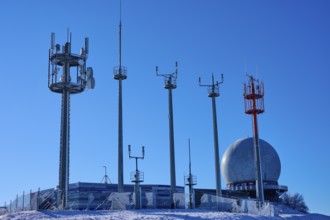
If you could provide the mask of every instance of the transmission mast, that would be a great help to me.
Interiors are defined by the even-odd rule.
[[[72,35],[68,30],[67,38],[67,42],[61,47],[60,43],[55,45],[55,33],[51,33],[51,45],[49,51],[48,74],[48,86],[51,91],[57,93],[62,94],[61,115],[60,145],[59,176],[59,203],[58,205],[60,209],[68,209],[68,203],[69,179],[70,145],[70,95],[80,93],[84,91],[86,87],[90,89],[93,89],[95,85],[95,80],[93,76],[93,69],[90,67],[86,67],[86,63],[89,52],[89,39],[85,37],[85,47],[81,48],[79,55],[71,53],[71,47]],[[71,76],[71,69],[76,69]]]
[[[189,197],[188,208],[191,209],[193,208],[193,203],[194,205],[193,198],[193,186],[197,184],[197,177],[191,173],[191,154],[190,143],[190,139],[188,139],[189,153],[189,175],[187,176],[185,176],[185,186],[186,184],[189,188]]]
[[[203,85],[201,82],[201,78],[199,78],[199,85],[201,86],[208,87],[208,97],[212,97],[212,102],[213,122],[214,144],[215,165],[216,181],[216,196],[218,196],[218,197],[222,195],[221,189],[221,185],[220,164],[219,153],[218,132],[217,124],[216,103],[216,97],[220,96],[219,89],[219,85],[223,83],[223,74],[221,74],[221,80],[219,83],[218,81],[214,82],[214,76],[212,73],[212,84],[208,85]]]
[[[130,181],[135,183],[135,207],[136,209],[140,209],[140,187],[139,183],[144,181],[144,174],[143,172],[138,170],[138,159],[142,159],[143,161],[145,153],[144,146],[142,146],[142,156],[131,156],[131,147],[132,146],[128,145],[129,154],[129,158],[131,159],[135,159],[136,163],[136,170],[132,172],[131,171],[130,179],[132,180]]]
[[[244,99],[245,113],[252,115],[253,124],[254,146],[255,165],[256,169],[256,197],[260,202],[262,207],[264,201],[264,196],[263,181],[261,164],[261,160],[259,140],[258,127],[257,118],[257,114],[260,114],[264,112],[264,87],[263,83],[258,80],[254,79],[252,75],[248,75],[249,80],[247,84],[244,84],[244,89],[243,93]]]
[[[122,81],[126,79],[127,77],[127,68],[123,66],[122,65],[122,60],[121,45],[122,35],[121,8],[121,4],[120,7],[120,12],[119,33],[119,66],[114,67],[114,74],[113,76],[115,80],[118,80],[119,87],[118,88],[118,192],[123,192],[124,190],[124,183],[123,164],[123,126],[122,105]]]
[[[169,115],[169,133],[170,153],[170,168],[171,188],[170,196],[171,204],[171,208],[174,208],[174,205],[173,196],[176,190],[176,183],[175,162],[175,158],[174,139],[174,135],[173,114],[172,93],[172,89],[173,89],[177,88],[176,83],[178,71],[178,64],[176,61],[176,68],[174,72],[169,74],[159,74],[158,71],[158,66],[156,66],[156,75],[158,76],[162,76],[164,79],[164,88],[168,90]]]

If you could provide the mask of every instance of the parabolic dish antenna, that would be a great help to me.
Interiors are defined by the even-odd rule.
[[[90,79],[89,77],[86,84],[87,88],[92,89],[94,89],[95,85],[95,81],[94,77],[91,77]]]

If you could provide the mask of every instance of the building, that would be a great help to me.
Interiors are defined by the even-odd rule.
[[[120,209],[134,209],[135,200],[134,191],[134,185],[128,184],[124,184],[124,193],[118,193],[118,184],[78,182],[69,185],[69,192],[68,205],[69,209],[80,210],[97,210]],[[142,208],[157,208],[162,209],[171,207],[170,196],[171,189],[169,185],[143,184],[145,185],[140,185],[141,199],[140,203]],[[26,194],[26,207],[33,210],[44,209],[51,209],[56,208],[59,200],[58,196],[59,194],[58,189],[47,189],[41,191],[29,193],[29,199]],[[176,208],[184,208],[184,187],[176,186],[175,200]]]
[[[236,141],[228,147],[223,156],[221,165],[222,173],[227,185],[226,189],[222,189],[222,199],[228,200],[227,204],[234,203],[243,199],[252,199],[256,198],[256,174],[253,142],[253,138],[244,138]],[[118,184],[104,183],[99,183],[77,182],[69,185],[69,189],[68,208],[76,210],[96,210],[119,209],[134,209],[135,199],[134,189],[135,185],[131,184],[124,184],[124,193],[118,193]],[[261,163],[265,201],[277,202],[281,194],[287,191],[288,187],[278,183],[281,171],[281,164],[280,159],[276,151],[270,144],[259,138],[260,145]],[[11,211],[49,209],[57,209],[59,202],[59,188],[53,188],[29,193],[17,198],[8,205],[7,209]],[[145,184],[140,184],[140,200],[141,208],[155,208],[162,209],[171,208],[171,185]],[[216,196],[216,190],[195,188],[194,193],[195,198],[194,206],[199,208],[210,202],[203,200],[204,196],[211,195]],[[176,186],[176,192],[173,197],[175,208],[185,208],[187,199],[184,186]]]

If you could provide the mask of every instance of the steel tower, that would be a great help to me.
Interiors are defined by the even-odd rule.
[[[127,68],[123,66],[122,67],[121,52],[121,39],[122,33],[121,35],[122,25],[121,19],[120,17],[119,28],[119,66],[115,67],[114,68],[114,74],[113,76],[115,80],[118,80],[119,87],[118,88],[118,192],[123,192],[124,190],[123,159],[123,126],[122,105],[122,81],[126,79],[127,77]]]
[[[263,178],[262,174],[261,160],[259,140],[258,127],[257,118],[257,114],[260,114],[264,112],[264,87],[263,83],[253,78],[252,76],[248,75],[249,79],[248,84],[244,84],[244,91],[243,95],[244,97],[245,113],[252,115],[253,124],[254,146],[255,165],[256,169],[256,196],[260,202],[262,207],[264,201]],[[255,84],[256,81],[256,86]]]
[[[107,174],[107,167],[105,166],[103,166],[105,170],[105,174],[101,181],[102,184],[104,180],[105,185],[106,184],[108,184],[108,180],[110,184],[111,182],[111,181]]]
[[[212,73],[212,84],[210,85],[205,85],[201,84],[201,78],[199,78],[199,85],[202,86],[208,87],[208,97],[212,97],[212,104],[213,120],[213,124],[214,144],[215,166],[216,186],[216,194],[217,196],[221,196],[221,184],[220,163],[219,154],[218,133],[217,123],[216,104],[216,97],[220,96],[219,89],[219,85],[223,83],[223,73],[221,76],[221,82],[214,82],[214,77]]]
[[[86,67],[86,63],[89,51],[89,39],[85,37],[85,47],[81,49],[79,55],[71,53],[71,42],[72,36],[68,31],[67,42],[61,48],[60,44],[55,44],[55,33],[51,33],[51,46],[49,50],[48,75],[48,87],[53,92],[62,94],[61,115],[60,146],[59,173],[59,202],[58,206],[60,209],[64,209],[68,208],[69,175],[70,155],[70,95],[80,93],[84,91],[86,87],[92,89],[95,87],[95,80],[93,76],[93,69],[90,67]],[[71,69],[77,69],[71,76]]]
[[[164,88],[168,90],[169,115],[169,133],[170,153],[170,169],[171,189],[170,196],[171,204],[171,208],[174,208],[173,194],[175,193],[176,189],[176,183],[175,162],[175,158],[174,139],[174,135],[173,114],[172,93],[172,89],[173,89],[177,88],[176,83],[178,71],[178,64],[176,61],[176,67],[175,72],[168,74],[159,74],[158,71],[158,66],[156,66],[156,75],[164,77]]]

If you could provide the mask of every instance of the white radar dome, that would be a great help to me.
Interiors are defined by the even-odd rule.
[[[256,180],[254,148],[253,138],[244,138],[238,140],[232,144],[230,146],[225,152],[221,161],[221,165],[222,174],[228,186],[229,185],[243,183],[255,182]],[[270,144],[263,140],[259,139],[261,159],[261,165],[263,180],[265,182],[277,182],[279,178],[281,170],[281,164],[280,159],[276,151]]]

